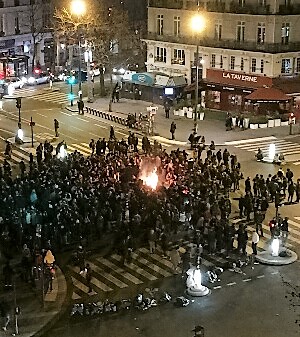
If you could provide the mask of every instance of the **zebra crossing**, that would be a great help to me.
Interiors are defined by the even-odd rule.
[[[65,104],[65,105],[70,103],[69,94],[56,89],[51,90],[50,88],[45,88],[25,87],[27,88],[18,89],[11,95],[9,96],[7,95],[3,97],[12,99],[18,97],[31,99],[36,101],[53,103],[58,104]],[[73,97],[74,103],[75,103],[77,97],[75,94]]]
[[[229,145],[239,149],[251,152],[257,152],[259,147],[262,151],[264,155],[268,153],[270,144],[275,144],[276,153],[283,154],[287,163],[291,163],[295,165],[300,165],[300,144],[283,139],[278,139],[274,136],[268,136],[266,137],[254,138],[250,139],[246,139],[234,141],[229,141],[225,142],[225,145]]]
[[[0,163],[3,164],[5,158],[10,163],[16,166],[22,159],[25,163],[29,163],[29,156],[31,152],[35,157],[36,153],[35,148],[29,147],[19,146],[21,147],[13,147],[12,152],[11,158],[9,159],[5,156],[4,152],[0,152]],[[79,152],[85,156],[91,156],[91,150],[88,143],[83,142],[81,143],[75,143],[67,144],[67,153],[70,154],[76,151]],[[47,133],[36,133],[35,136],[35,142],[44,142],[46,139],[51,142],[54,139],[53,134]],[[169,142],[161,143],[163,148],[171,147],[173,144]],[[142,151],[142,142],[139,136],[139,142],[137,147],[139,151]],[[53,155],[57,154],[56,153],[56,148],[57,142],[52,143],[54,148]],[[153,144],[154,140],[150,140],[150,143]]]
[[[117,291],[144,284],[148,286],[150,282],[174,276],[174,269],[170,260],[162,256],[159,251],[153,254],[146,248],[140,248],[132,253],[132,259],[130,263],[123,264],[122,257],[115,253],[104,257],[96,255],[85,262],[89,263],[92,269],[92,292],[88,292],[89,289],[85,278],[79,274],[79,267],[68,265],[68,269],[73,283],[73,289],[72,300],[78,300],[84,298],[88,298],[97,294],[104,297]],[[289,236],[286,246],[290,249],[294,249],[296,245],[300,245],[300,216],[289,220]],[[202,258],[202,265],[208,268],[215,266],[219,266],[225,268],[228,266],[228,261],[224,255],[208,255],[204,254]],[[267,225],[263,225],[264,237],[261,237],[257,247],[258,252],[266,249],[265,245],[271,240],[269,229]],[[249,238],[247,246],[247,253],[252,255],[251,240],[251,236],[255,228],[249,226],[248,229]],[[177,246],[185,247],[189,246],[189,241],[182,240],[172,244],[173,249]],[[237,219],[233,221],[236,225],[244,220]],[[233,247],[237,247],[236,240]],[[178,273],[182,273],[179,267]]]

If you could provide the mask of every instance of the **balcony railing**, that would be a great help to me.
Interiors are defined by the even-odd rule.
[[[149,7],[165,8],[170,9],[182,9],[183,7],[183,0],[149,0]]]
[[[291,42],[286,45],[279,43],[269,43],[259,44],[255,42],[240,41],[230,40],[218,40],[211,38],[203,37],[199,42],[200,46],[215,48],[231,49],[235,50],[256,51],[270,53],[293,52],[300,50],[300,42]],[[196,45],[197,41],[195,37],[191,36],[181,36],[167,35],[161,36],[154,33],[147,33],[147,39],[150,40],[162,41],[166,42],[182,44],[183,45],[187,44],[192,45]]]
[[[185,60],[183,59],[177,58],[173,58],[175,59],[171,59],[171,64],[184,65],[185,65]]]
[[[261,15],[265,15],[270,14],[270,5],[262,6],[258,6],[250,4],[245,4],[247,5],[242,6],[237,3],[232,1],[229,6],[229,12],[231,13],[244,14]]]
[[[225,2],[208,1],[206,5],[206,7],[207,11],[212,12],[225,12],[225,7],[226,9]]]
[[[161,62],[166,63],[166,58],[165,57],[157,56],[153,59],[157,62]]]
[[[279,5],[279,9],[278,14],[283,15],[295,15],[300,14],[300,4],[296,4],[292,5]]]

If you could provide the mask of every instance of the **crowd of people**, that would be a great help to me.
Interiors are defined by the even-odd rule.
[[[247,229],[244,223],[237,228],[228,221],[232,210],[229,192],[239,190],[239,182],[243,177],[237,157],[226,149],[215,149],[213,141],[209,147],[203,143],[194,158],[190,158],[185,150],[175,150],[168,153],[157,143],[152,145],[147,137],[143,137],[143,151],[138,151],[134,140],[136,136],[130,133],[127,141],[117,141],[112,127],[109,139],[90,140],[91,155],[86,157],[76,151],[66,157],[50,156],[48,149],[44,152],[40,149],[35,161],[32,157],[28,168],[23,164],[20,174],[14,178],[0,170],[0,228],[2,253],[9,259],[26,245],[34,262],[41,249],[50,250],[55,254],[67,246],[76,245],[87,246],[93,240],[100,240],[108,233],[113,234],[112,248],[123,256],[123,262],[130,258],[131,252],[141,244],[149,245],[152,253],[158,246],[166,255],[170,235],[177,233],[182,228],[193,233],[191,241],[205,248],[210,255],[225,249],[226,257],[233,249],[234,238],[238,241],[237,251],[245,254],[248,238]],[[240,216],[254,222],[257,231],[263,236],[262,223],[269,203],[274,201],[277,209],[288,184],[288,192],[292,182],[295,189],[289,199],[292,203],[294,192],[299,203],[299,178],[296,185],[292,181],[291,170],[285,174],[280,170],[277,175],[265,178],[259,174],[251,181],[249,177],[245,181],[245,195],[239,201]],[[158,176],[158,185],[156,189],[144,185],[141,176],[154,170]],[[44,149],[49,147],[48,143],[44,145]]]

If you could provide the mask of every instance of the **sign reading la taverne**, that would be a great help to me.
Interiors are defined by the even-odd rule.
[[[252,74],[248,74],[235,72],[211,69],[207,69],[207,78],[210,82],[214,82],[222,84],[239,86],[243,87],[256,88],[266,86],[272,86],[272,79],[269,77]]]

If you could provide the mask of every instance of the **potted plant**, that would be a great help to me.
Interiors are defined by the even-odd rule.
[[[280,118],[281,120],[281,126],[288,126],[289,124],[289,115],[287,112],[286,114],[282,114]]]

